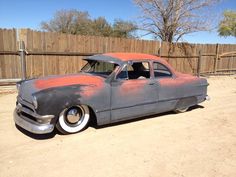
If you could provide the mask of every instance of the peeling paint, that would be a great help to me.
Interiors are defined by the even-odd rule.
[[[144,85],[146,85],[148,81],[147,79],[142,79],[144,80],[139,79],[141,80],[128,80],[122,83],[119,88],[118,91],[121,96],[131,96],[138,94],[139,94],[139,92],[143,91],[144,87]],[[129,99],[128,97],[126,98]]]
[[[177,109],[179,105],[184,105],[185,107],[189,107],[195,105],[204,101],[207,95],[207,80],[190,75],[177,72],[169,65],[167,61],[156,56],[146,54],[132,53],[107,53],[89,57],[87,60],[108,61],[106,62],[115,63],[120,66],[120,68],[116,67],[111,75],[104,78],[97,75],[86,73],[81,73],[72,75],[56,76],[51,76],[22,82],[19,93],[18,102],[20,97],[29,103],[32,103],[32,95],[36,96],[38,103],[38,107],[35,111],[41,115],[54,115],[56,118],[52,120],[51,124],[56,124],[59,113],[67,107],[81,104],[88,105],[95,112],[98,124],[102,125],[110,123],[149,115]],[[126,65],[128,61],[144,61],[151,61],[148,63],[158,62],[166,66],[172,73],[172,77],[167,76],[154,78],[153,79],[154,73],[152,73],[150,79],[144,79],[116,80],[114,77],[120,69]],[[154,68],[150,67],[151,73]],[[181,104],[178,103],[181,99]]]
[[[83,74],[78,75],[62,76],[56,77],[39,79],[35,80],[35,87],[38,89],[46,89],[56,87],[60,87],[72,85],[79,85],[77,84],[84,85],[93,85],[100,88],[102,87],[104,81],[105,80],[100,77],[96,76],[82,75]]]
[[[123,61],[136,60],[143,60],[147,59],[158,60],[163,60],[159,58],[161,57],[159,57],[152,55],[147,54],[135,53],[107,53],[102,55],[108,56],[119,59]]]

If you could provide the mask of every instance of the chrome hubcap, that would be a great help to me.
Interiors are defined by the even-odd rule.
[[[82,113],[81,109],[79,108],[73,108],[69,110],[68,111],[66,117],[66,118],[68,122],[68,123],[73,124],[74,124],[78,123],[81,119],[83,114]]]

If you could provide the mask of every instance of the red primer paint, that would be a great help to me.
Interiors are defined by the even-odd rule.
[[[118,59],[122,61],[130,61],[135,60],[133,61],[144,60],[156,61],[160,63],[161,63],[166,66],[174,73],[175,73],[175,71],[172,67],[166,60],[154,55],[138,53],[107,53],[103,54],[103,55]]]
[[[119,59],[120,60],[124,61],[135,60],[133,59],[138,60],[143,60],[147,59],[154,60],[162,60],[161,58],[156,56],[147,54],[135,53],[104,53],[106,54],[102,54],[104,55]]]
[[[128,80],[121,84],[121,85],[118,91],[121,96],[128,96],[135,95],[139,94],[139,92],[143,91],[144,87],[144,85],[148,84],[146,79],[142,80],[141,79],[139,80]]]
[[[77,84],[86,85],[92,85],[96,86],[100,88],[102,87],[103,83],[104,82],[102,78],[96,76],[80,75],[72,75],[68,76],[63,76],[52,78],[47,78],[39,79],[35,81],[35,87],[38,89],[46,89],[55,87],[59,87],[73,85],[79,85]]]
[[[163,78],[159,79],[160,84],[163,85],[177,86],[179,85],[191,83],[195,81],[199,80],[199,78],[188,74],[183,74],[179,72],[174,73],[176,74],[176,78]]]

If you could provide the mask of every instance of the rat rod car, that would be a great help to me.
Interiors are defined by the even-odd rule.
[[[176,72],[167,62],[159,57],[147,54],[127,53],[109,53],[91,56],[84,59],[88,62],[78,74],[58,76],[51,76],[37,79],[25,80],[17,83],[18,93],[16,107],[14,114],[15,123],[19,126],[31,132],[38,134],[51,133],[55,127],[64,134],[75,133],[80,131],[86,128],[92,118],[98,125],[102,125],[135,118],[159,113],[173,110],[177,112],[184,112],[190,107],[202,102],[208,98],[207,93],[207,89],[208,83],[206,79]]]

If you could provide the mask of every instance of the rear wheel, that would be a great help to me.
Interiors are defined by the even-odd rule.
[[[66,134],[76,133],[81,131],[85,129],[89,121],[90,117],[90,112],[88,106],[84,105],[76,105],[78,106],[73,106],[69,108],[63,110],[60,114],[58,121],[56,125],[57,128],[61,133]]]
[[[185,107],[187,108],[179,108],[173,111],[175,111],[175,113],[182,113],[187,111],[189,107]]]

